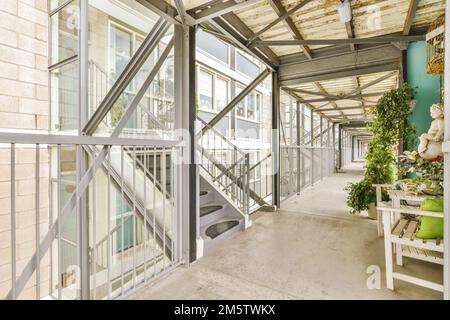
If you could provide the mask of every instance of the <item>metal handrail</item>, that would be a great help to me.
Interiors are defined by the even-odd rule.
[[[241,155],[244,156],[246,153],[242,150],[240,149],[226,137],[221,133],[213,127],[210,126],[207,122],[197,115],[197,120],[201,122],[204,126],[208,127],[208,131],[209,130],[213,132],[217,135],[230,146]],[[202,134],[200,131],[199,135],[199,139],[202,135]]]

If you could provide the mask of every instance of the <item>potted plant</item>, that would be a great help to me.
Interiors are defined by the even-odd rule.
[[[406,84],[399,88],[388,92],[378,101],[376,107],[371,111],[374,115],[373,121],[369,126],[369,130],[372,135],[372,139],[368,147],[368,152],[366,157],[367,163],[364,179],[358,183],[350,184],[346,189],[349,193],[347,202],[353,214],[367,210],[371,218],[376,219],[376,195],[373,184],[392,184],[396,179],[395,165],[396,161],[394,146],[403,146],[410,138],[413,128],[409,125],[407,120],[413,108],[414,89]]]
[[[369,218],[373,219],[377,219],[377,212],[375,204],[376,200],[376,194],[374,189],[371,184],[368,180],[364,179],[362,181],[348,185],[345,190],[349,192],[349,195],[347,201],[348,204],[351,209],[351,214],[358,214],[363,211],[368,211]]]

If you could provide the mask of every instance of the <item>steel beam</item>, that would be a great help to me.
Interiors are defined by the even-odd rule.
[[[254,32],[236,15],[230,12],[230,13],[223,15],[223,19],[236,30],[245,38],[244,44],[245,50],[250,50],[246,46],[248,42],[247,39],[253,36]],[[278,56],[268,47],[260,47],[259,50],[271,61],[273,65],[278,66],[279,62]]]
[[[255,39],[256,39],[264,33],[269,30],[273,27],[293,14],[310,2],[313,0],[305,0],[295,6],[291,9],[285,12],[272,22],[268,25],[257,32],[251,37],[248,39],[249,43],[253,44]],[[298,41],[303,41],[301,40],[295,40]]]
[[[197,24],[207,21],[213,18],[218,17],[242,8],[260,1],[261,0],[243,0],[239,1],[233,0],[227,0],[229,1],[215,3],[207,7],[203,5],[199,8],[195,8],[188,10],[188,14],[190,14],[195,20]]]
[[[367,49],[359,50],[355,52],[348,52],[328,57],[284,64],[281,65],[279,69],[281,84],[283,87],[331,79],[382,72],[394,71],[399,69],[399,60],[403,53],[393,45],[385,45]]]
[[[224,108],[216,115],[210,121],[207,125],[203,127],[201,135],[204,135],[208,131],[210,127],[213,127],[225,116],[243,99],[249,94],[265,79],[272,73],[269,69],[266,69],[257,77],[240,93]]]
[[[157,46],[159,42],[171,25],[162,18],[160,18],[148,35],[140,47],[130,60],[124,70],[95,111],[94,113],[82,130],[85,135],[92,135],[108,113],[120,97],[144,64],[150,55]]]
[[[419,1],[420,0],[410,0],[410,1],[403,28],[403,30],[402,34],[406,36],[409,35],[414,18],[416,14],[417,8]]]
[[[334,39],[321,39],[287,40],[267,40],[263,41],[259,40],[254,41],[248,46],[251,48],[262,46],[287,46],[310,45],[339,45],[362,44],[389,44],[398,42],[403,43],[421,41],[425,40],[425,36],[420,35],[418,36],[405,36],[388,36],[368,38]]]
[[[333,79],[337,79],[354,76],[374,74],[374,73],[389,72],[387,71],[399,70],[400,67],[398,61],[369,67],[352,68],[348,70],[338,70],[324,74],[320,74],[311,76],[301,77],[294,77],[289,79],[281,80],[281,83],[286,86],[293,85],[298,85],[306,83],[310,83],[316,81],[323,81]]]
[[[272,139],[273,161],[273,178],[272,182],[273,184],[272,188],[273,198],[273,205],[279,209],[281,204],[281,184],[280,173],[281,167],[280,156],[281,152],[280,143],[280,124],[281,120],[280,115],[280,88],[277,71],[272,74]]]
[[[334,108],[322,109],[318,108],[315,110],[320,110],[322,112],[342,111],[347,110],[354,110],[367,109],[375,106],[370,105],[368,106],[366,105],[362,107],[361,106],[353,107],[339,107],[338,109]],[[328,116],[331,117],[333,116]]]
[[[175,183],[175,187],[179,196],[176,200],[177,211],[180,211],[181,221],[179,225],[181,230],[181,250],[180,254],[184,262],[188,264],[198,258],[199,252],[197,246],[197,238],[199,235],[199,227],[197,218],[199,209],[197,200],[199,192],[198,171],[195,148],[197,142],[195,138],[196,104],[196,52],[195,47],[196,27],[187,27],[175,26],[175,99],[176,121],[176,129],[181,129],[189,132],[188,143],[184,148],[183,153],[187,153],[188,163],[183,162],[176,166],[176,170],[179,172],[178,179]]]
[[[310,103],[327,102],[332,102],[346,100],[354,100],[359,101],[364,98],[381,96],[385,94],[385,92],[374,92],[376,93],[371,93],[355,95],[349,95],[337,96],[328,98],[324,98],[307,100],[301,101],[304,103]]]
[[[177,9],[165,1],[161,0],[135,0],[142,5],[155,13],[165,20],[171,23],[176,25],[181,23],[176,18],[178,14]]]
[[[60,230],[58,226],[63,225],[72,211],[83,198],[88,187],[95,174],[97,169],[101,167],[102,162],[105,160],[109,150],[109,147],[113,141],[111,138],[116,138],[121,134],[121,129],[135,110],[156,74],[155,69],[159,68],[165,60],[173,46],[173,39],[172,39],[136,95],[128,107],[117,126],[109,138],[103,138],[106,143],[94,143],[94,145],[102,145],[104,146],[87,170],[83,169],[84,174],[79,180],[77,187],[76,192],[72,193],[65,205],[60,212],[58,218],[52,225],[40,245],[39,253],[35,253],[25,267],[16,282],[16,286],[19,292],[23,289],[37,266],[35,262],[42,259]],[[80,146],[83,139],[93,139],[92,141],[100,142],[102,138],[84,136],[74,137],[78,142],[74,143]],[[130,139],[136,141],[132,145],[139,141],[141,146],[146,145],[146,141],[142,140]],[[47,139],[61,139],[56,135],[49,135]],[[34,139],[28,138],[28,144]],[[169,142],[164,142],[166,147]],[[38,138],[38,134],[33,136]],[[38,143],[46,143],[42,141]],[[11,291],[8,296],[11,296]]]
[[[283,5],[280,0],[270,0],[269,3],[278,16],[279,17],[281,18],[288,14],[282,21],[285,26],[295,40],[302,40],[304,39],[299,30],[291,18]],[[312,54],[311,50],[308,46],[302,45],[301,44],[300,48],[304,54],[309,58],[307,59],[312,59]]]
[[[271,59],[264,55],[260,52],[256,50],[248,49],[245,44],[246,40],[226,23],[220,18],[214,18],[208,22],[229,38],[231,42],[240,49],[255,57],[261,61],[269,68],[273,71],[276,64]]]
[[[444,278],[443,284],[444,290],[444,300],[450,300],[450,188],[447,186],[450,186],[450,150],[445,150],[444,163],[444,187],[444,203],[445,207],[444,222],[444,270],[443,268]],[[450,104],[450,81],[448,81],[448,75],[450,75],[450,63],[445,63],[445,79],[444,84],[445,88],[444,89],[446,93],[444,98],[445,112],[445,140],[447,144],[450,142],[450,108],[448,107]],[[445,22],[445,36],[448,40],[450,36],[450,1],[446,1],[445,7],[446,11]],[[445,41],[445,61],[450,61],[450,41]]]

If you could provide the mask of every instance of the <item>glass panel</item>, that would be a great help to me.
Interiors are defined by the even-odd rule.
[[[236,108],[236,112],[237,116],[241,117],[245,117],[245,98],[244,98],[237,104]],[[236,95],[238,95],[245,89],[241,86],[237,86],[236,91]]]
[[[78,45],[79,23],[79,16],[78,1],[73,1],[73,2],[51,17],[51,47],[50,60],[52,65],[65,60],[78,54]]]
[[[254,109],[255,111],[255,94],[253,93],[247,96],[247,118],[252,119],[254,119],[255,114]]]
[[[146,12],[145,8],[136,2],[120,0],[110,0],[98,1],[90,0],[89,5],[89,109],[91,115],[99,105],[121,74],[129,61],[141,46],[145,38],[153,27],[156,20],[150,19],[143,14],[138,16],[131,12]],[[118,101],[113,111],[109,113],[102,123],[102,132],[111,132],[120,119],[125,109],[149,74],[155,63],[168,41],[162,40],[159,47],[155,49],[140,69]],[[155,102],[155,97],[163,101],[165,90],[160,88],[161,75],[157,75],[141,102],[140,111],[135,113],[125,127],[132,130],[141,129],[147,129],[151,122],[155,126],[151,120],[155,118],[159,103]]]
[[[216,100],[216,107],[218,111],[221,111],[228,103],[228,81],[225,80],[217,77],[216,82],[215,92]]]
[[[237,52],[236,57],[236,68],[237,70],[253,79],[254,78],[255,78],[260,74],[260,70],[259,66],[249,60],[241,54],[242,53]]]
[[[207,72],[201,71],[199,73],[198,85],[199,95],[199,107],[202,109],[212,110],[213,108],[212,91],[213,93],[213,76]]]
[[[255,119],[258,121],[260,121],[261,111],[261,104],[262,106],[261,96],[262,95],[258,94],[256,96],[256,104]]]
[[[121,29],[115,26],[112,26],[110,36],[110,51],[111,57],[109,74],[114,82],[123,71],[130,60],[132,55],[133,46],[132,39],[132,34]]]
[[[212,35],[201,30],[199,30],[197,34],[197,47],[221,61],[227,64],[229,63],[229,46],[223,42]]]
[[[78,62],[74,62],[54,70],[51,73],[51,130],[61,131],[78,130]]]

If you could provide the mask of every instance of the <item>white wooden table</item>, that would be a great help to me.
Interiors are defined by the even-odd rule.
[[[421,216],[427,216],[443,218],[442,213],[423,211],[414,206],[404,205],[401,204],[402,200],[420,202],[430,197],[406,195],[403,191],[393,190],[388,193],[393,203],[379,202],[376,207],[383,213],[384,236],[385,246],[386,280],[388,289],[394,290],[394,279],[408,282],[431,289],[438,291],[443,292],[443,284],[432,282],[418,277],[412,276],[399,272],[394,272],[393,253],[396,257],[396,264],[403,267],[403,257],[407,257],[442,265],[444,260],[443,258],[444,248],[443,239],[422,240],[415,237],[419,224],[417,219]],[[402,217],[402,214],[411,215],[407,218]]]

